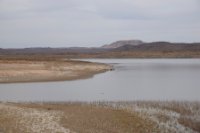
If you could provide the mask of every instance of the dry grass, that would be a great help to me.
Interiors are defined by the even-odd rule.
[[[195,131],[200,132],[200,121],[199,120],[197,121],[191,118],[189,118],[181,116],[178,121],[180,121],[178,122],[186,127],[190,128]]]
[[[105,105],[112,106],[118,108],[122,108],[128,110],[140,113],[141,117],[147,117],[158,124],[160,130],[164,132],[199,132],[200,112],[200,102],[190,102],[184,101],[180,102],[174,101],[167,101],[163,102],[159,101],[139,101],[135,102],[128,102],[108,103]]]
[[[70,131],[59,125],[60,120],[62,115],[63,115],[62,112],[57,111],[51,112],[34,109],[24,108],[16,106],[6,103],[7,104],[1,103],[0,106],[0,131],[4,133],[16,133],[25,132],[29,133],[36,132],[38,133],[43,132],[58,132],[67,133]]]
[[[145,120],[139,117],[137,113],[129,113],[122,110],[119,110],[108,108],[88,106],[81,106],[81,108],[78,106],[71,106],[67,108],[66,108],[64,112],[66,117],[62,119],[62,125],[63,123],[64,127],[68,127],[73,130],[77,132],[88,133],[106,133],[110,132],[117,133],[122,133],[128,132],[126,133],[136,132],[140,133],[156,131],[154,127],[153,122],[149,121],[145,121]]]
[[[22,109],[26,112],[29,110],[36,110],[41,113],[45,112],[52,115],[56,118],[61,118],[55,122],[60,125],[56,127],[63,130],[65,129],[68,131],[82,133],[130,133],[134,132],[141,133],[157,132],[158,130],[154,122],[153,122],[148,119],[144,119],[139,116],[137,112],[128,112],[124,110],[98,106],[94,104],[80,103],[55,103],[57,104],[47,103],[42,104],[36,103],[19,103],[15,104],[5,104],[12,108],[18,108]],[[12,119],[18,118],[22,117],[23,121],[27,121],[23,117],[19,116],[16,112],[14,115],[9,115],[5,112],[0,114],[1,119],[0,123],[0,129],[6,132],[10,130],[14,132],[20,132],[26,128],[30,131],[32,124],[33,120],[29,122],[29,126],[19,123],[17,119],[13,123]],[[49,129],[43,127],[41,121],[38,121],[38,125],[41,125],[42,127],[38,126],[37,129],[45,129],[37,131],[49,132]],[[10,126],[17,122],[17,126]],[[6,121],[6,123],[1,123],[1,121]],[[49,121],[50,124],[54,121]],[[37,120],[37,117],[33,118]],[[56,111],[57,113],[52,113]],[[63,112],[59,114],[58,112]],[[47,115],[43,117],[48,117]],[[29,114],[32,116],[34,115]]]
[[[0,83],[22,82],[33,82],[50,81],[54,81],[71,80],[87,78],[92,76],[95,74],[107,71],[112,69],[112,66],[104,64],[98,63],[94,63],[79,61],[65,60],[67,61],[36,61],[16,60],[0,60]]]
[[[131,133],[135,132],[139,133],[164,132],[168,133],[175,132],[187,132],[192,133],[199,132],[200,118],[200,102],[170,102],[148,101],[136,101],[134,102],[106,102],[80,103],[76,102],[68,103],[0,103],[0,130],[7,132],[11,131],[15,132],[30,131],[40,132],[39,131],[47,132],[51,132],[56,130],[61,132],[68,131],[80,133]],[[32,126],[35,122],[36,128],[42,130],[35,130]],[[53,122],[54,128],[49,128],[48,125],[52,125]],[[19,110],[23,112],[24,113],[19,113]],[[48,117],[52,118],[47,120]]]

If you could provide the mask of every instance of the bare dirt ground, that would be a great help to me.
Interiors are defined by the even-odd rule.
[[[168,133],[174,132],[181,133],[196,133],[200,132],[200,102],[164,102],[152,101],[148,102],[142,101],[138,101],[136,102],[106,102],[84,103],[73,102],[71,103],[0,103],[0,132],[33,132],[37,133],[42,132],[55,133],[53,132],[66,133],[70,132],[75,133],[134,133],[132,132],[141,133],[163,132]]]
[[[74,61],[70,60],[64,61],[37,61],[17,60],[0,60],[0,83],[22,82],[31,82],[50,81],[71,80],[85,78],[93,76],[95,74],[107,71],[112,69],[112,66],[106,65],[107,64],[94,63],[79,61]]]

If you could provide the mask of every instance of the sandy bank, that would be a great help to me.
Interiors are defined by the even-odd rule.
[[[79,61],[74,61],[70,60],[64,61],[35,61],[11,60],[7,61],[5,60],[1,60],[0,63],[0,83],[24,82],[34,82],[49,81],[53,81],[72,80],[86,78],[93,76],[95,74],[107,71],[112,69],[112,66],[104,64]]]

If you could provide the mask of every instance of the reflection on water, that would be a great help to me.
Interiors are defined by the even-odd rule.
[[[34,83],[0,84],[0,100],[3,101],[71,101],[86,101],[109,100],[113,101],[118,100],[200,100],[200,59],[87,59],[90,61],[106,63],[114,64],[115,70],[97,75],[89,79],[72,81],[56,82]]]

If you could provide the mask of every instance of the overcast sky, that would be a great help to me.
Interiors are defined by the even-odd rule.
[[[140,39],[147,42],[154,41],[190,42],[200,42],[200,0],[0,0],[0,48],[29,47],[64,47],[85,46],[92,47],[99,46],[119,40]]]

